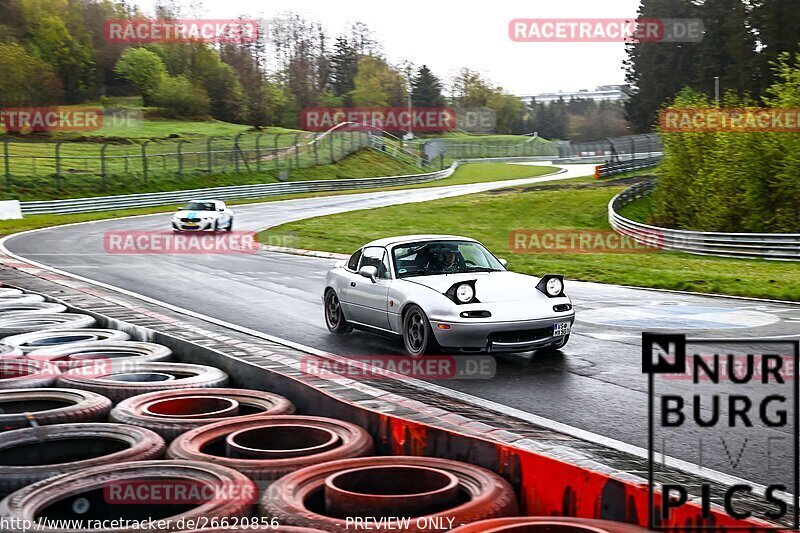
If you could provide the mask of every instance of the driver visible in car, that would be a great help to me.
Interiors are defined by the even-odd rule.
[[[460,253],[455,249],[445,249],[440,251],[436,251],[433,255],[433,259],[429,265],[429,270],[439,271],[446,273],[453,273],[458,272],[461,268]]]

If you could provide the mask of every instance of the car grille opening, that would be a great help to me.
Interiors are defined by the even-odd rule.
[[[571,310],[572,308],[571,304],[558,304],[553,306],[554,311],[558,312],[562,312]]]
[[[496,332],[491,333],[488,337],[489,342],[511,343],[520,342],[526,342],[538,340],[546,338],[552,335],[552,327],[542,328],[537,329]]]
[[[201,219],[197,218],[180,218],[181,222],[197,223],[200,222]]]

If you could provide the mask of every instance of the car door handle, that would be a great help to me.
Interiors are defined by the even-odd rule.
[[[352,287],[356,287],[356,283],[354,282],[350,282],[350,286]]]

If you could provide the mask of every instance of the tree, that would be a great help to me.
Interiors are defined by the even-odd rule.
[[[423,107],[441,107],[445,105],[445,100],[442,94],[442,85],[440,81],[425,64],[418,71],[416,75],[411,82],[412,90],[412,102],[414,106]]]
[[[210,112],[211,100],[204,89],[194,84],[185,76],[167,77],[162,79],[152,96],[153,103],[164,109],[165,116],[173,118],[184,117],[197,117],[206,116]]]
[[[381,59],[368,56],[361,59],[358,63],[358,72],[354,80],[354,89],[349,95],[353,105],[361,107],[397,107],[404,106],[407,92],[405,78]]]
[[[150,105],[155,91],[161,88],[162,81],[168,76],[167,70],[164,63],[158,55],[144,48],[127,49],[121,57],[114,69],[117,74],[130,81],[137,89],[143,98],[145,105]]]
[[[477,108],[486,106],[491,95],[495,90],[488,81],[483,78],[480,73],[471,70],[467,68],[463,68],[453,80],[453,98],[456,105],[466,108]]]
[[[792,55],[800,54],[800,12],[796,0],[750,0],[751,7],[750,24],[755,30],[760,47],[756,61],[757,77],[757,87],[761,90],[765,89],[777,81],[775,70],[771,67],[778,62],[782,54],[786,52]]]
[[[624,63],[627,84],[632,88],[630,99],[626,104],[627,118],[636,132],[650,131],[655,123],[658,111],[662,105],[677,94],[684,87],[696,79],[697,43],[650,42],[644,41],[626,45],[627,57]],[[690,0],[643,0],[637,16],[642,19],[678,18],[692,18],[696,16],[695,8]]]
[[[17,44],[0,44],[0,70],[3,74],[0,78],[0,105],[8,107],[17,107],[54,104],[60,101],[63,95],[60,81],[50,65],[38,58],[31,55],[21,46]]]
[[[341,36],[336,39],[333,54],[330,59],[331,73],[331,85],[335,95],[341,97],[346,97],[355,87],[355,80],[358,70],[358,55],[355,49],[345,36]]]

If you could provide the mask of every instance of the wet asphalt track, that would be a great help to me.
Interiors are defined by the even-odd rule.
[[[577,310],[577,319],[569,344],[559,353],[547,356],[524,354],[498,356],[496,377],[489,380],[438,381],[444,386],[640,447],[646,447],[647,381],[641,370],[641,330],[686,332],[690,337],[752,338],[800,336],[800,306],[796,305],[668,293],[581,282],[566,283]],[[8,239],[6,248],[25,258],[302,344],[345,355],[401,354],[400,342],[359,332],[343,338],[331,336],[325,328],[320,298],[326,270],[334,263],[330,260],[265,252],[228,255],[116,255],[103,252],[103,234],[112,230],[163,230],[169,227],[169,214],[103,221],[46,230]],[[792,428],[769,428],[756,419],[754,428],[719,431],[681,429],[657,438],[659,446],[665,445],[668,455],[757,482],[791,481]],[[314,216],[401,203],[423,201],[498,188],[591,174],[592,165],[571,165],[566,174],[489,184],[477,184],[292,200],[236,207],[236,230],[252,230]],[[659,383],[659,390],[696,391],[686,382]],[[752,386],[750,396],[763,397],[766,389]],[[789,347],[773,348],[785,354]],[[749,351],[768,350],[762,345]]]

